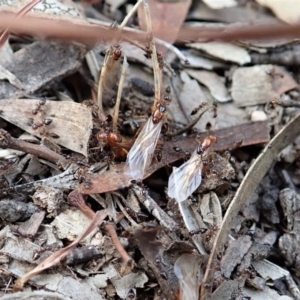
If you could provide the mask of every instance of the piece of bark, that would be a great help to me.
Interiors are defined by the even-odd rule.
[[[0,117],[30,133],[41,138],[47,136],[52,139],[50,134],[55,134],[59,137],[53,139],[56,143],[69,149],[87,156],[87,146],[93,125],[92,122],[91,108],[78,103],[66,101],[55,101],[47,100],[43,107],[38,110],[37,115],[31,112],[37,108],[39,101],[38,99],[6,99],[4,100],[0,100]],[[45,119],[52,119],[52,123],[48,125],[43,124]],[[34,129],[34,124],[42,125],[41,127]],[[36,146],[30,146],[33,148],[40,148]],[[62,155],[58,159],[63,160]],[[33,154],[38,155],[36,153],[30,152]],[[1,81],[0,83],[0,91],[1,89]]]
[[[36,234],[45,216],[45,211],[39,211],[41,212],[37,212],[32,215],[29,220],[26,221],[19,225],[18,229],[18,233],[19,233],[23,236],[25,236],[34,237]]]
[[[230,243],[229,247],[227,249],[225,254],[222,259],[221,264],[221,269],[222,273],[226,278],[230,278],[231,274],[234,269],[242,260],[244,256],[248,251],[252,244],[251,237],[246,235],[245,235]]]
[[[39,207],[35,205],[32,203],[26,203],[18,201],[10,200],[4,200],[0,201],[0,211],[1,219],[6,222],[15,222],[19,220],[24,220],[28,219],[31,215],[39,211],[40,211]]]
[[[85,53],[85,48],[82,46],[69,43],[42,41],[38,41],[14,53],[12,61],[2,66],[18,78],[24,88],[21,90],[6,81],[0,81],[0,99],[19,98],[25,96],[34,92],[38,89],[46,85],[49,86],[54,80],[58,80],[78,70]]]

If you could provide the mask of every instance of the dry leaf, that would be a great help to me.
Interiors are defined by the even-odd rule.
[[[47,100],[42,109],[44,113],[38,112],[38,115],[33,115],[31,111],[36,108],[38,100],[20,99],[13,99],[9,100],[1,100],[0,116],[7,121],[12,123],[24,130],[39,137],[43,137],[40,130],[44,130],[49,133],[55,133],[60,137],[54,140],[55,142],[69,149],[87,156],[87,147],[92,127],[92,117],[90,109],[84,105],[73,102],[57,101],[53,101]],[[52,124],[33,130],[32,124],[42,123],[44,118],[49,118],[53,120]]]
[[[298,87],[298,85],[289,73],[282,67],[270,65],[255,65],[257,66],[240,68],[236,69],[233,75],[232,82],[232,97],[235,103],[239,106],[248,106],[267,103],[279,98],[281,94],[290,90]]]
[[[223,8],[236,6],[237,4],[236,0],[204,0],[203,2],[211,8],[214,9],[219,9]]]
[[[248,52],[243,48],[234,44],[225,43],[221,42],[208,42],[204,43],[196,43],[188,44],[188,46],[205,52],[206,53],[214,57],[216,57],[223,60],[228,61],[234,62],[241,65],[246,64],[251,62],[251,58]]]
[[[180,299],[183,300],[187,299],[192,300],[199,300],[199,287],[202,281],[203,273],[200,267],[203,262],[203,257],[199,255],[194,255],[185,253],[180,256],[176,261],[174,265],[174,272],[177,277],[179,281],[180,289]]]

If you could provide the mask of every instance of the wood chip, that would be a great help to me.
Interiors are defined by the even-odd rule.
[[[41,211],[33,214],[30,218],[30,219],[22,223],[18,228],[18,232],[23,236],[30,236],[34,237],[36,234],[41,224],[44,219],[45,215],[45,211]]]

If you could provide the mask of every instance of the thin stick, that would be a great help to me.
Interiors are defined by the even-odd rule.
[[[88,217],[91,219],[95,218],[96,214],[92,209],[87,206],[85,202],[81,193],[80,193],[76,190],[75,190],[69,194],[68,199],[68,203],[76,207],[83,213]],[[132,258],[128,255],[126,251],[123,247],[116,233],[114,226],[111,224],[107,224],[106,223],[105,228],[110,235],[112,240],[112,241],[123,260],[127,263],[127,262],[132,261]]]
[[[138,0],[137,2],[128,13],[122,22],[119,27],[119,29],[123,29],[129,20],[137,10],[139,6],[142,2],[144,0]]]
[[[7,148],[21,151],[32,154],[39,157],[54,163],[60,163],[63,168],[66,169],[70,164],[70,163],[66,158],[44,146],[40,145],[33,144],[20,139],[13,138],[8,132],[3,129],[0,129],[0,148],[4,148],[5,149]]]
[[[130,261],[132,261],[132,259],[128,254],[120,242],[120,241],[116,233],[116,231],[114,225],[110,224],[106,224],[108,225],[105,225],[105,228],[110,235],[113,243],[115,245],[116,249],[119,253],[124,262],[127,263]]]
[[[150,41],[152,53],[151,56],[153,63],[154,80],[155,92],[155,98],[154,100],[153,111],[156,107],[156,105],[159,100],[160,102],[161,96],[160,98],[161,88],[160,71],[157,57],[157,53],[155,43],[153,37],[153,33],[152,24],[149,7],[147,3],[143,0],[147,29],[148,35],[152,36],[151,37],[151,43]]]
[[[113,125],[113,130],[115,131],[117,128],[118,119],[119,115],[119,111],[121,99],[123,88],[125,78],[125,74],[128,66],[127,59],[128,58],[124,55],[122,70],[119,82],[117,97],[117,98],[114,110]]]

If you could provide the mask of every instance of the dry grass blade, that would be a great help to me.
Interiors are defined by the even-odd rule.
[[[150,48],[152,51],[151,57],[153,62],[154,83],[155,89],[155,98],[154,100],[153,111],[156,107],[156,105],[159,100],[160,102],[161,97],[160,92],[161,94],[161,78],[157,56],[157,52],[155,44],[153,37],[152,23],[148,4],[144,1],[143,1],[146,20],[147,30],[148,35],[151,39],[150,44]]]
[[[119,27],[120,29],[124,29],[125,26],[129,20],[137,10],[140,5],[141,4],[143,0],[138,0],[136,4],[134,5],[130,11],[126,16],[122,22]]]
[[[109,48],[106,53],[104,63],[101,72],[98,86],[97,99],[100,112],[103,113],[103,105],[102,100],[104,90],[110,90],[114,86],[116,77],[118,76],[118,74],[120,63],[120,57],[122,53],[118,44],[122,37],[122,31],[128,21],[136,11],[142,0],[139,0],[127,15],[124,19],[120,26],[113,24],[112,28],[114,29],[113,39]]]
[[[116,79],[118,76],[119,69],[120,63],[120,59],[116,59],[114,56],[114,48],[112,45],[107,51],[105,57],[99,80],[97,95],[97,100],[99,108],[100,113],[103,115],[103,100],[102,102],[103,93],[112,89],[113,86],[115,85]]]
[[[118,88],[117,98],[114,110],[113,125],[113,130],[115,130],[117,129],[117,125],[119,113],[119,110],[121,99],[125,77],[126,72],[128,65],[126,56],[124,54],[123,65],[121,75]]]
[[[100,225],[106,217],[108,213],[104,210],[102,211],[97,212],[94,218],[91,222],[89,226],[84,232],[81,236],[80,236],[72,243],[66,247],[57,251],[50,256],[31,271],[26,274],[15,282],[14,289],[15,292],[18,291],[23,288],[24,285],[29,279],[38,274],[42,271],[51,267],[59,263],[64,257],[68,255],[73,248],[82,240],[96,227]]]
[[[202,284],[201,291],[201,299],[208,299],[208,291],[205,287],[205,284],[209,282],[212,277],[211,273],[214,269],[213,265],[216,260],[217,253],[222,250],[234,221],[239,212],[247,203],[263,178],[271,166],[271,165],[278,154],[281,150],[294,141],[294,139],[299,135],[300,117],[300,113],[286,125],[269,143],[253,164],[248,171],[241,184],[225,215],[212,249]]]

